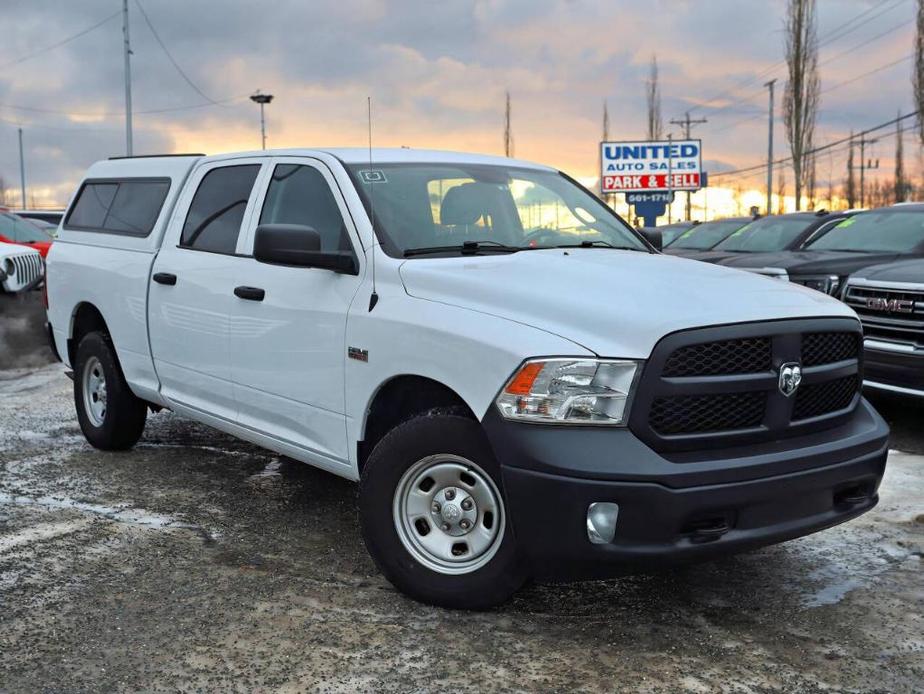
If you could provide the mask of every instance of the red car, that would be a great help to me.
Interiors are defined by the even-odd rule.
[[[38,250],[42,257],[46,257],[54,238],[41,227],[8,211],[0,210],[0,242],[12,243],[30,246]]]

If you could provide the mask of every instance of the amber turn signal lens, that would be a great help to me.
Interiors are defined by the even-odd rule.
[[[530,393],[533,384],[535,380],[544,367],[544,362],[531,362],[524,365],[516,375],[509,383],[505,390],[506,393],[514,395],[526,395]]]

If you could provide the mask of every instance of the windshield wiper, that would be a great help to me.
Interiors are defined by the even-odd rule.
[[[612,244],[606,241],[598,240],[586,240],[576,244],[566,244],[553,246],[556,248],[607,248],[621,250],[627,250],[648,252],[647,249],[627,246],[620,246]]]
[[[411,257],[419,255],[458,252],[464,255],[471,254],[475,254],[486,251],[504,253],[511,253],[523,250],[528,250],[528,248],[514,246],[510,246],[494,241],[467,241],[459,245],[426,247],[413,248],[407,249],[403,252],[403,257]]]

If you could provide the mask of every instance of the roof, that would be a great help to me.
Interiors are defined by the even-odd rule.
[[[417,163],[446,163],[500,165],[547,170],[555,170],[554,168],[532,162],[493,155],[436,150],[405,148],[372,148],[371,153],[372,164]],[[224,154],[207,157],[208,161],[253,156],[303,156],[308,157],[326,154],[337,158],[347,164],[369,164],[371,151],[367,148],[355,147],[353,148],[294,148],[250,151]]]

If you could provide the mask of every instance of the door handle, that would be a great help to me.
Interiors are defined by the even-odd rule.
[[[247,286],[239,286],[234,289],[234,294],[241,299],[256,301],[262,301],[265,296],[265,289]]]
[[[177,282],[177,275],[170,273],[158,272],[153,275],[152,280],[160,284],[174,286]]]

